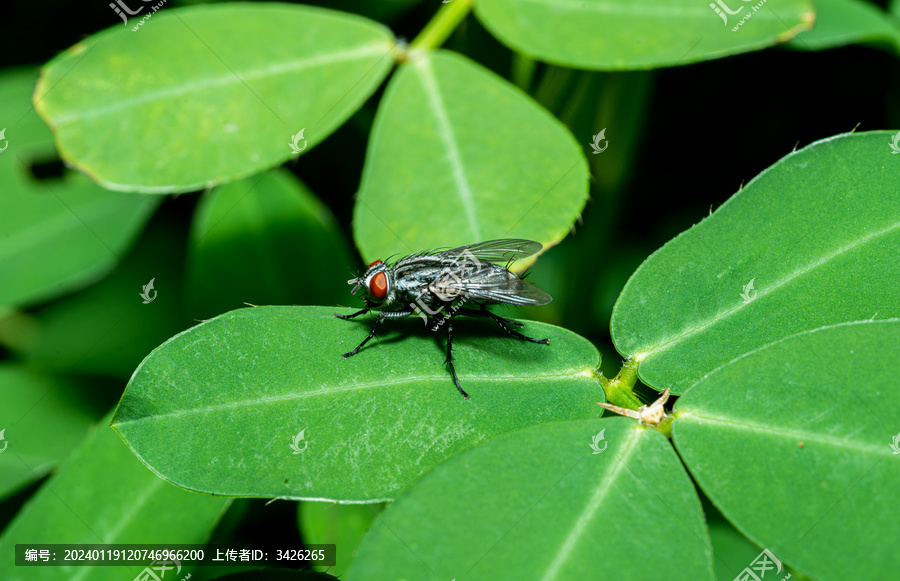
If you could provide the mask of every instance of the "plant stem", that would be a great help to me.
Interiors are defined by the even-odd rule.
[[[440,47],[470,11],[474,0],[452,0],[442,6],[413,41],[410,46],[410,51],[419,50],[430,50]]]
[[[608,402],[618,406],[634,410],[638,410],[643,404],[633,393],[633,389],[637,379],[637,372],[638,362],[631,358],[626,360],[617,376],[613,379],[608,379],[600,375],[599,380],[605,392],[606,396]]]

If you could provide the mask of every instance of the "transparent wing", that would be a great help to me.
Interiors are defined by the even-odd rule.
[[[542,305],[551,302],[552,298],[549,294],[533,285],[517,277],[513,273],[512,278],[505,280],[500,279],[481,281],[467,281],[464,285],[464,291],[468,296],[478,300],[489,302],[514,305]]]
[[[502,266],[481,261],[477,263],[470,260],[454,262],[454,268],[445,268],[437,278],[429,284],[429,289],[442,300],[448,301],[462,296],[483,303],[492,303],[516,305],[540,305],[548,303],[552,300],[549,294],[522,279]]]
[[[481,261],[505,265],[517,260],[529,257],[537,253],[543,248],[539,242],[522,239],[498,239],[459,247],[441,252],[438,256],[443,260],[459,258],[474,258]]]

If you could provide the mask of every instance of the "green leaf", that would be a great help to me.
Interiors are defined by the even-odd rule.
[[[79,393],[81,386],[70,380],[38,374],[19,365],[5,362],[0,364],[0,401],[4,402],[0,410],[0,459],[0,499],[5,498],[30,483],[48,474],[83,439],[92,423],[100,418]]]
[[[813,29],[799,34],[786,45],[790,48],[801,50],[822,50],[851,44],[864,43],[880,44],[892,48],[895,53],[900,51],[900,30],[895,23],[891,21],[886,13],[878,7],[864,0],[816,0],[816,21]]]
[[[900,414],[900,393],[895,387],[900,368],[895,349],[900,342],[900,319],[886,321],[850,323],[799,334],[774,343],[722,367],[696,384],[677,402],[673,427],[674,441],[688,469],[712,501],[733,524],[759,546],[768,548],[776,557],[814,579],[823,581],[855,578],[886,579],[895,575],[900,531],[893,507],[900,505],[900,459],[892,449],[898,442],[896,419]]]
[[[783,158],[758,176],[702,222],[672,240],[645,261],[624,287],[613,313],[611,332],[619,353],[640,359],[639,376],[647,385],[680,393],[711,371],[733,359],[786,336],[834,323],[900,316],[900,262],[889,259],[900,245],[900,197],[894,195],[900,175],[900,156],[892,155],[890,131],[840,135],[817,142]]]
[[[664,570],[666,579],[713,579],[711,549],[697,493],[667,440],[658,431],[639,426],[631,419],[613,418],[543,424],[508,434],[454,457],[427,474],[383,513],[366,537],[348,576],[349,581],[390,578],[423,580],[476,579],[556,580],[571,579],[654,579]],[[599,454],[591,450],[596,438]],[[648,546],[648,532],[653,536],[652,546]]]
[[[205,318],[243,306],[245,302],[253,304],[333,304],[348,297],[347,275],[356,264],[332,213],[301,183],[286,170],[279,169],[226,185],[203,196],[194,215],[189,251],[188,296],[192,317]]]
[[[17,543],[202,543],[230,503],[228,499],[203,496],[181,490],[156,477],[132,455],[108,425],[111,416],[107,415],[83,444],[17,515],[0,537],[0,577],[6,581],[24,581],[90,579],[94,581],[133,579],[143,568],[139,566],[125,567],[66,566],[50,567],[15,567],[14,548]]]
[[[36,78],[36,71],[0,72],[0,119],[4,119],[5,139],[0,141],[0,147],[7,147],[0,155],[0,249],[0,269],[4,274],[0,288],[0,309],[34,304],[60,295],[97,279],[108,271],[132,242],[161,200],[142,196],[125,197],[104,190],[77,172],[65,171],[61,178],[36,179],[31,172],[32,165],[55,161],[57,157],[50,132],[31,109],[30,98]]]
[[[578,2],[559,2],[555,0],[480,0],[474,4],[477,16],[499,40],[513,49],[543,61],[570,67],[601,70],[644,69],[687,64],[763,48],[793,37],[797,32],[809,29],[813,21],[814,10],[811,0],[758,1],[751,4],[737,0],[721,0],[729,9],[739,13],[732,15],[696,0],[586,0]]]
[[[305,544],[334,544],[336,548],[336,565],[332,567],[317,566],[339,577],[343,575],[355,558],[363,536],[384,508],[384,504],[373,505],[347,504],[330,504],[322,502],[298,502],[301,536]]]
[[[551,246],[566,235],[586,202],[588,171],[584,153],[565,127],[517,88],[462,56],[446,51],[428,52],[403,65],[389,84],[375,120],[354,215],[354,239],[366,263],[396,253],[405,254],[430,248],[453,246],[506,237],[527,238]]]
[[[281,163],[290,157],[292,136],[303,129],[307,148],[323,140],[345,121],[376,89],[392,66],[393,35],[383,26],[359,17],[318,8],[280,4],[231,4],[161,10],[135,33],[124,25],[103,31],[68,49],[46,65],[35,93],[35,107],[55,130],[62,157],[110,189],[156,193],[189,191],[244,177]]]
[[[528,322],[527,334],[552,339],[549,346],[510,339],[492,322],[481,319],[454,323],[454,361],[461,382],[472,397],[467,401],[458,393],[444,364],[444,335],[423,328],[419,318],[385,322],[381,336],[346,361],[341,356],[368,335],[373,316],[347,321],[331,317],[335,310],[348,315],[351,310],[320,307],[260,307],[232,311],[184,332],[157,348],[134,373],[112,423],[140,458],[163,477],[184,488],[224,495],[375,502],[393,498],[397,491],[447,457],[504,432],[545,421],[595,417],[599,409],[592,403],[603,396],[594,375],[600,357],[589,341],[557,327]]]

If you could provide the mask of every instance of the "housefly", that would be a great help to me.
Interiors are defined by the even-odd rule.
[[[362,288],[364,309],[349,315],[333,315],[342,319],[351,319],[375,309],[379,312],[368,336],[353,351],[343,354],[344,359],[354,355],[375,335],[377,327],[384,319],[397,318],[417,314],[428,324],[429,314],[436,322],[432,330],[445,326],[447,331],[446,360],[457,388],[465,398],[469,397],[460,384],[452,359],[453,326],[450,318],[460,315],[491,318],[511,337],[531,342],[549,344],[549,339],[533,339],[514,330],[513,326],[525,327],[520,323],[496,315],[487,310],[488,305],[500,304],[517,305],[543,305],[553,300],[549,294],[524,280],[508,268],[512,262],[532,256],[543,248],[539,242],[521,239],[499,239],[450,249],[418,252],[392,262],[377,260],[371,263],[363,276],[347,281],[355,287],[351,291],[354,295]]]

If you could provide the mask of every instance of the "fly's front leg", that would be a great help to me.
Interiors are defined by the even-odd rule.
[[[384,316],[384,313],[379,313],[373,325],[369,334],[356,348],[349,352],[343,354],[343,358],[345,359],[356,354],[375,334],[378,325]],[[366,311],[366,310],[342,318],[351,318]]]
[[[466,400],[470,397],[463,389],[457,376],[452,360],[452,324],[448,319],[447,324],[447,356],[445,361],[449,366],[455,384],[458,390]]]
[[[333,314],[333,318],[334,317],[342,319],[347,320],[354,318],[358,316],[366,313],[370,311],[370,305],[366,303],[366,306],[361,310],[355,313],[349,315]]]
[[[369,335],[354,349],[347,353],[343,354],[343,359],[355,355],[375,334],[379,323],[386,318],[398,318],[410,315],[414,311],[408,310],[402,311],[383,311],[379,313],[372,327]],[[369,306],[364,310],[347,316],[343,316],[335,314],[336,317],[348,319],[356,316],[365,312],[369,309]]]

